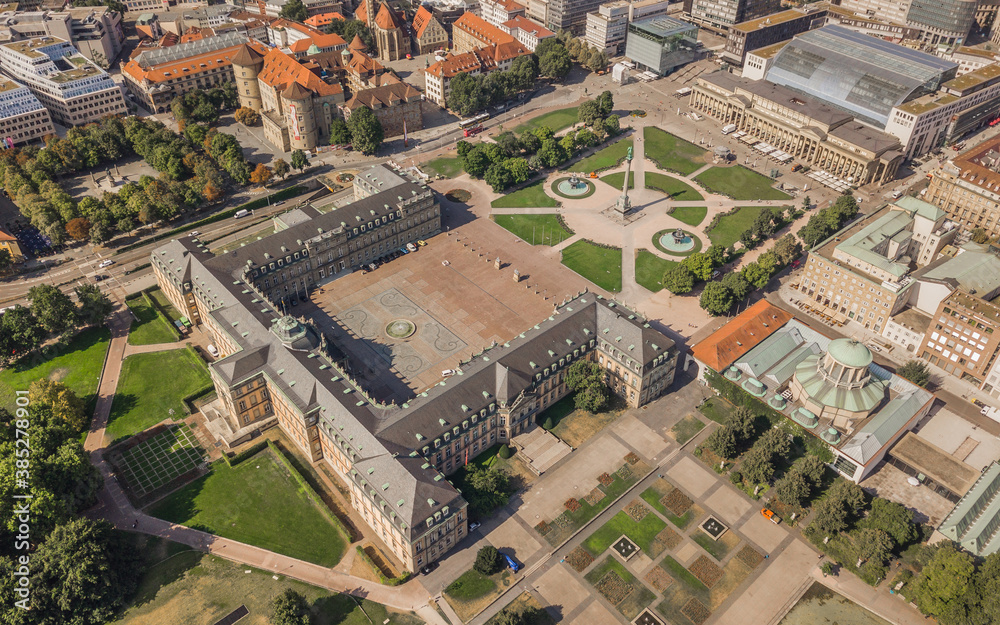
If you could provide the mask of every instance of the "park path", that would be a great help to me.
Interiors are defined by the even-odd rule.
[[[102,372],[94,416],[84,447],[102,476],[103,487],[99,494],[99,503],[88,515],[107,520],[121,530],[136,531],[181,543],[231,561],[289,577],[329,590],[371,600],[398,610],[413,611],[429,625],[446,625],[439,613],[430,606],[428,593],[417,579],[397,587],[389,587],[324,567],[148,516],[132,506],[103,456],[105,431],[121,371],[121,363],[128,350],[127,338],[132,319],[128,310],[120,310],[109,319],[112,338]],[[162,351],[184,347],[184,343],[141,346],[142,351]]]
[[[133,345],[126,343],[124,358],[136,354],[153,353],[180,349],[184,349],[189,344],[185,341],[179,341],[171,343],[163,343],[144,345]]]

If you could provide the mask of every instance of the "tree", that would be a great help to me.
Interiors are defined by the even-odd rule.
[[[814,517],[809,526],[822,534],[827,535],[833,535],[847,528],[847,511],[839,502],[828,497],[820,501],[814,507]]]
[[[483,178],[486,183],[489,184],[493,191],[499,193],[503,191],[512,184],[509,170],[500,163],[493,163],[488,168]]]
[[[66,227],[66,231],[69,236],[76,240],[82,241],[88,239],[91,225],[90,221],[84,217],[77,217],[67,222]]]
[[[282,8],[279,14],[280,17],[299,22],[304,22],[308,17],[308,12],[301,0],[289,0]]]
[[[292,152],[291,157],[291,166],[296,169],[303,170],[309,165],[308,159],[303,151],[297,149]]]
[[[247,107],[241,107],[236,110],[234,117],[236,121],[246,126],[256,126],[260,121],[260,116],[258,112],[251,108]]]
[[[346,122],[338,118],[332,120],[330,126],[330,145],[346,145],[351,143],[352,139],[350,130],[348,127]]]
[[[287,176],[290,171],[290,167],[287,162],[282,159],[278,159],[272,162],[272,166],[273,174],[283,179]]]
[[[44,332],[29,308],[21,306],[15,306],[7,310],[0,318],[0,364],[7,364],[17,359],[38,347],[44,337]]]
[[[735,434],[731,428],[724,426],[712,432],[706,439],[705,442],[706,447],[719,457],[725,459],[737,457],[738,449],[737,442]]]
[[[771,456],[759,448],[755,445],[743,458],[740,465],[740,468],[746,480],[752,484],[764,484],[768,482],[773,475],[775,471]]]
[[[489,95],[484,89],[482,76],[464,72],[456,75],[450,82],[448,95],[446,99],[446,108],[463,117],[466,117],[478,112],[488,105]]]
[[[707,283],[702,292],[700,299],[700,307],[711,315],[715,316],[727,314],[734,304],[733,294],[726,285],[721,282],[715,281]]]
[[[614,103],[613,94],[609,91],[606,90],[599,95],[597,99],[598,104],[599,104],[602,116],[606,117],[613,113],[614,107]]]
[[[812,487],[817,487],[821,485],[826,469],[825,463],[817,457],[812,455],[807,455],[796,463],[793,469],[809,481]]]
[[[202,195],[207,202],[214,202],[222,198],[222,192],[212,181],[208,181],[205,185],[202,191]]]
[[[569,72],[571,68],[571,60],[569,54],[564,45],[555,38],[550,38],[544,40],[538,44],[535,51],[535,55],[539,60],[539,70],[541,75],[560,80],[564,78]]]
[[[740,446],[746,445],[748,441],[753,440],[757,432],[757,423],[758,416],[748,408],[743,407],[739,407],[730,415],[727,426],[734,430],[737,441]]]
[[[913,513],[905,507],[897,503],[877,497],[873,500],[869,514],[858,523],[859,527],[882,531],[890,537],[896,546],[906,546],[917,537],[917,530],[913,522]]]
[[[688,268],[694,274],[695,278],[701,281],[706,281],[711,279],[714,270],[714,266],[711,258],[705,253],[697,252],[690,255],[683,260],[681,264]]]
[[[602,71],[607,68],[608,62],[607,55],[602,51],[595,49],[590,52],[590,53],[586,63],[587,68],[594,72]]]
[[[513,454],[513,452],[507,444],[502,444],[498,453],[498,457],[505,460],[510,458]]]
[[[722,277],[721,281],[732,293],[735,302],[739,302],[745,299],[752,289],[752,285],[746,279],[741,272],[731,272],[726,274]]]
[[[884,531],[868,528],[856,530],[850,534],[851,551],[856,560],[860,562],[870,562],[874,564],[881,565],[889,558],[892,547],[892,540]]]
[[[89,422],[83,401],[73,391],[62,384],[45,378],[33,381],[29,387],[29,398],[32,403],[37,403],[48,407],[53,417],[64,422],[76,432],[81,432],[88,426]]]
[[[921,387],[925,387],[929,381],[930,377],[930,372],[926,364],[917,360],[910,360],[897,370],[896,374]]]
[[[961,599],[969,589],[974,577],[975,567],[971,556],[956,549],[952,543],[945,542],[921,571],[914,584],[916,602],[921,611],[932,616],[940,616],[946,613],[951,604]]]
[[[608,393],[606,385],[602,383],[599,385],[590,385],[580,388],[576,393],[574,400],[574,405],[576,409],[585,410],[593,414],[602,410],[608,402]]]
[[[42,328],[49,334],[58,334],[73,327],[76,321],[76,310],[69,297],[52,285],[42,284],[28,290],[28,299],[30,303],[31,312]]]
[[[604,381],[604,370],[600,365],[594,362],[584,360],[580,360],[570,365],[566,372],[565,381],[567,388],[576,392],[574,400],[577,409],[587,410],[593,413],[600,411],[608,401],[607,388]]]
[[[971,234],[971,238],[974,243],[981,244],[986,244],[989,240],[989,234],[984,228],[980,227],[972,228]]]
[[[57,527],[38,547],[32,558],[31,622],[40,625],[60,625],[70,623],[77,625],[97,625],[113,620],[135,589],[140,576],[139,553],[130,543],[125,533],[115,531],[109,523],[82,518],[70,521]]]
[[[621,131],[619,116],[612,114],[605,119],[604,124],[604,131],[610,136],[617,136]]]
[[[497,549],[490,545],[482,547],[478,552],[473,567],[474,570],[485,576],[493,575],[501,570],[501,555]]]
[[[763,288],[770,280],[771,274],[766,267],[757,262],[753,262],[743,267],[740,273],[749,284],[757,288]]]
[[[385,137],[384,130],[382,124],[371,110],[365,106],[361,106],[353,111],[346,123],[351,134],[353,148],[363,154],[370,155],[377,152]]]
[[[663,278],[663,285],[672,293],[676,295],[682,295],[688,293],[693,289],[695,282],[695,276],[689,268],[681,263],[675,263],[665,271]]]
[[[75,317],[81,322],[87,325],[99,325],[112,312],[114,305],[106,294],[101,291],[96,285],[87,284],[78,286],[75,290],[77,297],[78,305]]]
[[[266,185],[271,179],[273,175],[271,169],[262,163],[259,163],[250,175],[250,181],[261,186]]]
[[[786,266],[797,258],[801,253],[801,246],[794,235],[790,233],[780,238],[775,244],[772,251],[779,265]]]
[[[598,123],[603,123],[604,116],[601,114],[600,105],[596,100],[590,100],[582,103],[578,108],[578,120],[588,126],[592,126]]]
[[[276,625],[309,625],[311,620],[308,603],[305,596],[289,588],[273,600],[271,607],[271,624]],[[297,3],[298,0],[291,0]]]
[[[772,492],[777,499],[786,504],[792,506],[801,506],[803,501],[809,497],[811,490],[810,485],[806,478],[800,473],[796,471],[790,471],[783,477],[777,481]]]
[[[483,178],[491,165],[490,159],[482,144],[473,147],[463,158],[463,167],[466,172],[474,178]]]
[[[13,258],[10,252],[6,249],[0,249],[0,272],[4,271],[10,268],[13,264]]]
[[[474,517],[481,518],[489,515],[496,509],[507,504],[513,491],[510,480],[510,476],[505,470],[494,468],[488,469],[476,464],[469,464],[462,488],[462,493],[469,505],[470,514]]]

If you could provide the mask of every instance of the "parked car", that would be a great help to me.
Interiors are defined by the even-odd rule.
[[[411,242],[406,244],[406,248],[409,252],[413,252],[417,251],[417,246],[413,243]]]
[[[206,349],[214,359],[219,357],[219,352],[216,347],[212,344],[209,344]]]
[[[200,236],[200,231],[196,230],[189,232],[189,236],[194,237]]]
[[[427,245],[427,242],[424,240],[418,240],[417,243],[417,245],[422,247]]]
[[[441,372],[441,373],[443,377],[450,377],[456,374],[456,371],[452,369],[446,369]]]
[[[436,569],[440,565],[436,562],[431,562],[421,568],[420,571],[423,575],[427,575]]]
[[[476,530],[482,525],[478,522],[471,522],[468,527],[469,532]]]
[[[760,512],[766,518],[776,525],[781,523],[781,518],[776,515],[773,511],[767,508],[762,508]]]

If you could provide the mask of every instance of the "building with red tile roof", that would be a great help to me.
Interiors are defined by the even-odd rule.
[[[374,40],[376,56],[383,61],[389,62],[398,60],[407,56],[410,50],[410,41],[405,21],[401,15],[386,2],[380,1],[376,6],[376,0],[363,0],[355,12],[355,17],[365,23],[371,30]]]
[[[515,38],[528,49],[533,52],[541,41],[557,36],[554,32],[535,22],[523,16],[519,15],[501,24],[500,28]]]
[[[427,7],[421,6],[415,14],[412,25],[417,44],[419,54],[428,54],[437,50],[446,48],[448,44],[448,33]]]
[[[789,312],[770,304],[767,300],[760,300],[737,316],[724,326],[697,344],[692,349],[692,354],[698,363],[720,373],[791,320],[794,316]]]
[[[361,107],[366,107],[373,111],[377,119],[381,122],[386,138],[414,132],[423,128],[423,123],[421,107],[422,95],[419,90],[408,84],[399,82],[364,90],[357,93],[340,108],[345,119],[349,119],[352,112]]]
[[[519,3],[513,0],[480,0],[480,13],[483,20],[492,25],[499,28],[502,24],[518,16],[525,16],[526,10],[526,6]]]
[[[334,33],[328,34],[304,24],[285,19],[277,19],[267,27],[269,43],[276,47],[290,52],[299,57],[314,53],[338,51],[346,48],[347,44],[342,37]]]
[[[470,12],[466,12],[452,25],[452,48],[457,55],[487,46],[495,47],[498,54],[506,58],[512,59],[530,52],[525,46],[509,33],[488,23],[481,18]]]
[[[24,256],[17,239],[5,231],[0,230],[0,250],[4,250],[8,252],[14,262],[21,262],[24,260]]]
[[[330,11],[311,16],[306,19],[304,23],[309,26],[316,28],[321,28],[330,24],[335,20],[345,20],[344,16],[340,13],[336,11]]]
[[[430,65],[425,71],[426,98],[445,108],[451,79],[460,73],[483,74],[498,70],[503,71],[509,69],[514,59],[531,53],[523,45],[504,34],[508,40],[498,45],[491,45],[474,49],[465,53],[450,54],[442,60]]]

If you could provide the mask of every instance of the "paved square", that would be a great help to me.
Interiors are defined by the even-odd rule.
[[[547,605],[560,606],[564,615],[574,609],[585,601],[591,596],[591,589],[585,586],[574,577],[567,566],[556,565],[539,578],[535,586],[537,590],[546,601]]]
[[[517,560],[524,562],[532,558],[542,547],[541,543],[534,538],[531,533],[522,526],[518,518],[512,516],[489,533],[487,538],[496,548],[512,550]]]
[[[749,623],[772,623],[780,613],[788,608],[788,603],[802,590],[801,585],[805,582],[810,570],[816,566],[816,555],[802,540],[794,540],[782,554],[768,563],[767,567],[715,622],[716,625],[745,625]]]
[[[613,425],[612,429],[619,437],[630,445],[643,456],[652,459],[664,451],[669,444],[662,436],[651,429],[631,414],[626,414]]]
[[[587,608],[571,621],[571,625],[609,625],[621,622],[620,617],[615,613],[613,613],[606,609],[596,598]],[[557,601],[554,605],[558,605]]]
[[[787,535],[787,530],[780,526],[773,523],[759,514],[754,514],[740,527],[740,531],[744,536],[764,549],[765,553],[776,549],[777,547]]]
[[[693,542],[686,542],[678,549],[674,557],[675,559],[686,567],[699,556],[703,554]]]
[[[707,490],[718,483],[718,477],[709,470],[701,465],[698,461],[688,457],[684,457],[673,467],[668,470],[669,477],[676,484],[696,498],[702,497]]]
[[[707,507],[714,511],[723,521],[732,526],[748,511],[754,507],[752,503],[748,501],[737,492],[729,487],[723,486],[718,489],[705,500]]]

